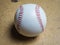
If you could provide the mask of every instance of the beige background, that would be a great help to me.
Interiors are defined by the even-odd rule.
[[[10,0],[0,0],[0,45],[60,45],[60,0],[19,0],[19,2],[13,2]],[[47,17],[47,25],[45,31],[38,36],[39,37],[33,38],[27,38],[22,36],[17,33],[14,33],[17,31],[14,31],[15,29],[13,25],[14,20],[14,16],[17,8],[22,4],[26,4],[27,3],[33,3],[38,4],[45,10]]]

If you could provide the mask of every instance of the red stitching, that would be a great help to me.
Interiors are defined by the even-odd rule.
[[[40,15],[39,6],[37,5],[35,9],[36,14],[38,21],[42,28],[42,30],[44,30],[43,23],[42,25],[42,20]]]
[[[22,19],[23,11],[23,6],[20,6],[20,11],[17,22],[17,28],[20,29],[19,27],[20,27]]]

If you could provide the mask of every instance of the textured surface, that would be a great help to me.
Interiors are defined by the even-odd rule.
[[[60,0],[17,0],[20,2],[14,2],[14,0],[0,0],[0,45],[60,45]],[[14,17],[16,10],[21,4],[25,4],[26,3],[35,3],[41,5],[39,6],[43,6],[41,7],[45,10],[47,17],[48,21],[47,19],[47,26],[44,32],[39,35],[38,37],[34,38],[27,38],[22,36],[17,33],[15,33],[17,32],[13,30],[16,30],[13,25],[14,21]]]

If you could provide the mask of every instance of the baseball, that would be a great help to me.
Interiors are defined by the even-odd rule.
[[[22,5],[17,9],[15,17],[15,26],[18,32],[23,35],[28,37],[32,37],[37,36],[42,32],[43,32],[46,26],[46,15],[44,11],[41,7],[41,6],[34,4],[26,4]]]

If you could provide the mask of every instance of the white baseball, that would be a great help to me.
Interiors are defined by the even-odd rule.
[[[41,6],[34,4],[25,4],[23,5],[22,5],[17,9],[15,17],[15,26],[18,32],[23,35],[29,37],[33,37],[39,35],[43,30],[44,32],[44,30],[46,26],[46,15],[44,11],[41,7]]]

